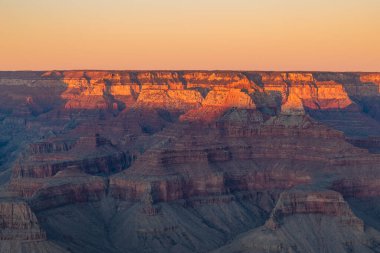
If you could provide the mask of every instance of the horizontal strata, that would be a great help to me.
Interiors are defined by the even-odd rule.
[[[340,222],[360,231],[364,231],[364,225],[363,221],[356,217],[345,200],[344,200],[342,195],[337,192],[331,191],[310,191],[306,190],[302,191],[298,190],[299,191],[287,191],[282,193],[279,198],[275,207],[272,211],[271,215],[265,225],[269,228],[274,229],[278,229],[278,228],[286,217],[299,214],[320,214],[340,218]]]
[[[6,170],[10,178],[4,189],[8,202],[0,205],[0,218],[3,224],[0,245],[6,240],[38,241],[45,242],[51,232],[56,240],[69,244],[77,252],[108,252],[107,246],[116,252],[136,252],[143,242],[150,249],[160,248],[162,252],[182,252],[184,244],[192,252],[208,252],[245,231],[263,225],[260,229],[269,233],[280,233],[299,219],[306,227],[323,216],[362,235],[366,232],[363,221],[354,215],[344,198],[356,198],[361,200],[378,197],[380,156],[375,152],[379,146],[374,136],[380,136],[379,97],[380,73],[281,72],[195,71],[50,71],[46,72],[0,72],[0,168]],[[99,237],[107,239],[85,251],[80,247],[92,247],[87,240],[98,230],[106,233]],[[88,218],[90,229],[83,225],[84,236],[79,239],[82,229],[73,229]],[[48,224],[46,233],[39,226]],[[74,238],[68,231],[79,231]],[[80,213],[87,208],[92,210],[87,213]],[[207,243],[198,243],[207,237]],[[161,245],[154,244],[157,237]],[[118,227],[110,226],[115,221]],[[281,252],[281,247],[272,252]]]
[[[373,96],[379,94],[380,74],[376,73],[330,73],[318,72],[314,73],[300,72],[219,72],[185,71],[179,72],[165,71],[138,72],[120,71],[54,71],[37,74],[32,72],[29,77],[26,73],[16,73],[0,72],[0,85],[26,85],[37,86],[45,83],[47,86],[54,85],[54,81],[58,81],[67,86],[70,91],[65,92],[66,98],[75,100],[75,93],[79,92],[85,102],[84,96],[102,96],[106,93],[115,96],[135,96],[141,93],[143,97],[139,100],[150,99],[149,92],[158,99],[180,99],[182,95],[191,99],[192,103],[200,103],[202,97],[206,91],[222,88],[245,90],[243,91],[248,94],[265,91],[285,95],[291,85],[296,93],[303,100],[318,99],[324,100],[333,99],[347,99],[347,95],[362,95]],[[66,105],[70,108],[86,107],[73,102]],[[186,92],[182,90],[191,90]],[[160,94],[157,90],[161,90]]]

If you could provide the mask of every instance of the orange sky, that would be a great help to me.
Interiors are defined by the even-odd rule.
[[[257,70],[320,70],[343,71],[380,71],[380,0],[374,0],[228,0],[0,0],[0,70],[92,69],[204,69]]]

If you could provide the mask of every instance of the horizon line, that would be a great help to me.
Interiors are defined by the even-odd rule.
[[[60,72],[77,71],[99,71],[103,72],[112,71],[135,72],[288,72],[305,73],[309,72],[332,73],[380,73],[380,70],[375,71],[355,70],[345,70],[341,71],[329,70],[258,70],[240,69],[242,70],[228,69],[95,69],[97,68],[92,69],[88,69],[84,68],[84,69],[79,68],[77,69],[37,69],[33,70],[29,69],[20,69],[4,70],[0,70],[0,72],[43,72],[56,71]]]

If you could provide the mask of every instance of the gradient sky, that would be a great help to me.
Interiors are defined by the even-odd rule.
[[[373,71],[380,71],[380,0],[187,0],[0,0],[0,70],[94,69],[174,69],[287,70]]]

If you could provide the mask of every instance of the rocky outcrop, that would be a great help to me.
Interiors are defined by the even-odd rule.
[[[344,197],[364,198],[375,197],[380,196],[380,194],[378,190],[380,186],[380,180],[375,177],[371,177],[363,176],[360,178],[350,178],[348,177],[344,179],[334,181],[334,182],[331,188],[335,190],[340,192]]]
[[[360,231],[364,231],[364,226],[363,222],[355,216],[349,207],[348,204],[338,192],[330,191],[320,191],[310,192],[307,190],[303,191],[297,190],[299,191],[286,191],[281,194],[274,209],[273,210],[269,219],[266,223],[267,228],[278,229],[285,217],[300,214],[319,214],[327,216],[339,217],[339,219],[342,224],[349,225]]]
[[[18,201],[0,200],[0,251],[6,253],[24,253],[29,252],[42,253],[46,252],[57,253],[68,253],[68,251],[47,240],[46,232],[41,228],[36,216],[26,203],[22,201]]]
[[[43,185],[34,191],[33,195],[29,196],[31,200],[30,204],[34,210],[40,211],[42,210],[55,208],[61,206],[79,203],[83,203],[99,201],[104,198],[107,192],[107,180],[100,177],[90,177],[83,175],[77,175],[59,175]],[[25,184],[21,185],[25,187]]]
[[[13,202],[9,201],[5,201],[1,200],[0,203],[0,216],[1,220],[0,225],[1,226],[0,233],[0,241],[7,240],[16,240],[31,241],[46,240],[46,234],[39,226],[38,221],[35,215],[26,203],[21,201],[17,201]]]
[[[19,179],[13,180],[9,188],[12,191],[16,193],[21,197],[30,200],[30,204],[34,210],[42,210],[56,207],[64,205],[86,202],[98,201],[105,196],[108,187],[107,180],[101,177],[89,176],[79,173],[72,174],[66,171],[58,174],[56,176],[47,180],[37,179]]]
[[[202,104],[203,98],[198,90],[185,90],[181,89],[175,90],[153,89],[145,88],[140,92],[136,105],[138,107],[142,107],[157,108],[173,110],[180,110],[185,111],[190,109],[197,108]]]
[[[255,109],[256,107],[250,96],[246,93],[240,89],[232,88],[215,88],[208,92],[206,97],[202,103],[202,107],[198,109],[188,111],[188,112],[180,117],[180,121],[193,121],[208,122],[213,121],[220,117],[226,110],[230,108],[249,109]]]
[[[90,174],[94,174],[101,173],[109,174],[112,172],[120,171],[128,165],[128,159],[123,152],[116,153],[104,156],[88,157],[83,159],[75,160],[67,160],[67,157],[63,157],[63,159],[59,159],[59,157],[52,157],[51,161],[50,159],[39,160],[35,160],[24,162],[19,161],[17,165],[13,169],[13,177],[16,178],[30,177],[35,178],[41,178],[54,176],[58,172],[70,167],[75,167],[80,169]]]
[[[45,141],[41,141],[31,144],[19,157],[18,161],[14,164],[12,176],[12,180],[8,188],[22,198],[28,199],[35,210],[41,210],[49,208],[81,202],[98,201],[106,195],[108,184],[106,178],[90,175],[101,175],[105,176],[118,171],[122,171],[130,165],[131,159],[130,155],[125,152],[116,150],[110,140],[98,134],[98,135],[65,140],[58,138],[52,138]]]
[[[43,141],[32,143],[29,146],[29,150],[27,151],[31,153],[29,154],[41,154],[58,152],[65,151],[69,151],[75,145],[75,141],[69,140],[59,140],[57,141]]]
[[[322,81],[318,81],[311,83],[302,84],[294,83],[296,84],[289,89],[294,93],[300,98],[301,98],[305,106],[311,109],[319,109],[323,110],[330,109],[344,109],[353,104],[352,100],[349,97],[342,84],[337,83],[333,81],[328,81],[320,82]]]
[[[355,216],[348,205],[340,194],[336,192],[330,191],[310,190],[305,189],[301,190],[294,190],[283,192],[280,196],[270,216],[265,225],[252,230],[244,234],[225,246],[212,252],[269,252],[273,253],[292,252],[319,252],[322,250],[328,252],[372,252],[379,239],[379,233],[370,231],[364,229],[363,221]]]
[[[281,114],[286,115],[305,115],[305,112],[302,101],[294,90],[295,89],[291,89],[285,103],[281,105]]]
[[[212,106],[229,107],[233,107],[245,109],[254,109],[255,107],[254,103],[250,97],[240,89],[230,88],[213,88],[207,95],[205,99],[202,104],[204,106]]]
[[[152,192],[154,202],[167,202],[185,199],[190,200],[197,197],[218,196],[234,191],[259,191],[271,189],[288,189],[295,185],[306,183],[311,179],[306,176],[291,174],[293,175],[277,172],[257,172],[240,175],[232,172],[229,174],[220,173],[203,177],[193,175],[189,177],[184,177],[179,175],[173,176],[164,176],[152,178],[140,179],[135,176],[123,175],[116,175],[110,178],[110,186],[109,191],[112,197],[122,200],[137,201],[143,198],[148,192]]]
[[[253,81],[247,77],[244,73],[234,72],[227,72],[229,71],[221,72],[216,72],[208,71],[210,72],[200,71],[195,72],[191,71],[192,72],[183,72],[183,78],[188,88],[196,88],[211,89],[215,87],[222,87],[231,88],[244,89],[250,92],[257,90],[261,90],[261,88]]]
[[[379,88],[378,92],[380,92],[380,74],[378,73],[370,73],[366,74],[361,74],[360,77],[360,81],[364,83],[372,83],[377,84]]]

